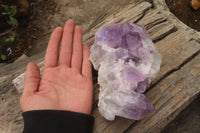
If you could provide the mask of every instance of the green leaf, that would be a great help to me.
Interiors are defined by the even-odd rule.
[[[10,15],[10,19],[13,23],[15,20],[15,18],[11,16]]]
[[[6,38],[5,41],[8,42],[10,41],[10,38]]]
[[[10,36],[10,41],[14,42],[13,41],[16,39],[12,36]]]
[[[11,16],[12,12],[8,11],[10,12],[7,12],[8,15]]]
[[[15,39],[16,38],[12,35],[9,36],[9,37],[4,40],[7,42],[13,42]]]
[[[8,5],[4,5],[3,7],[5,11],[9,12],[9,8],[10,9]]]
[[[11,8],[11,16],[14,16],[17,12],[17,8],[16,7],[12,7],[14,8]]]
[[[12,22],[9,20],[8,19],[7,23],[13,26]]]
[[[2,15],[8,15],[8,13],[7,12],[3,12]]]
[[[5,41],[8,42],[13,42],[14,41],[14,37],[10,38],[6,38]]]
[[[8,38],[6,38],[5,41],[8,42],[11,40]]]
[[[10,20],[9,24],[13,26],[17,25],[18,23],[16,19],[14,17],[10,16],[10,18],[9,16]]]
[[[6,56],[2,54],[1,53],[1,58],[2,60],[6,60]]]

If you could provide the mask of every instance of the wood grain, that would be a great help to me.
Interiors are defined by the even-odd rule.
[[[146,11],[152,7],[152,6],[153,5],[148,2],[140,2],[136,3],[133,3],[120,10],[116,11],[116,12],[109,15],[105,18],[103,18],[103,20],[96,21],[96,24],[92,24],[96,26],[90,28],[92,29],[88,31],[83,37],[84,43],[89,45],[90,47],[93,44],[94,40],[94,36],[99,27],[111,24],[116,23],[130,22],[134,23],[136,21],[142,17]]]
[[[134,120],[130,120],[118,117],[113,121],[108,121],[103,118],[99,113],[97,106],[99,90],[97,83],[94,86],[94,104],[93,115],[95,118],[94,129],[94,133],[120,133],[125,131],[133,133],[137,133],[158,132],[164,127],[182,110],[191,102],[200,91],[198,80],[200,71],[200,66],[198,62],[199,58],[200,45],[198,39],[194,38],[195,34],[182,29],[177,28],[175,24],[168,20],[168,19],[160,10],[156,9],[152,9],[152,4],[148,2],[140,2],[136,3],[133,3],[124,8],[117,11],[113,13],[109,13],[104,16],[100,17],[95,21],[84,35],[83,37],[84,43],[85,43],[91,46],[94,41],[94,35],[100,26],[108,25],[115,23],[122,23],[127,21],[131,23],[137,22],[145,27],[150,35],[151,39],[154,41],[156,46],[159,50],[162,56],[162,61],[161,68],[160,72],[155,80],[154,80],[150,90],[148,90],[147,95],[154,104],[157,110],[153,113],[144,119],[140,121],[135,122]],[[24,74],[12,81],[19,90],[19,86],[23,89],[23,81],[22,81]],[[39,57],[40,61],[44,57]]]
[[[193,35],[186,32],[180,29],[175,32],[173,31],[175,28],[174,24],[170,23],[166,18],[166,17],[161,14],[157,11],[154,11],[152,14],[154,15],[148,15],[151,13],[147,13],[138,23],[142,24],[143,23],[145,27],[148,26],[148,31],[150,35],[151,38],[155,41],[160,38],[160,41],[156,42],[156,44],[155,44],[161,53],[163,61],[162,64],[161,70],[158,76],[154,81],[154,83],[159,81],[162,77],[165,77],[168,73],[177,69],[178,68],[192,56],[198,52],[200,48],[200,46],[197,40],[193,40],[192,37]],[[105,119],[99,114],[97,109],[96,108],[93,115],[96,117],[94,128],[94,132],[97,133],[102,133],[100,132],[109,133],[111,132],[116,133],[120,133],[126,130],[130,125],[134,123],[134,121],[121,118],[117,118],[116,120],[111,122],[102,119]],[[190,103],[190,101],[195,97],[191,97],[189,100],[188,98],[186,103]],[[171,30],[171,34],[166,34],[169,32],[170,33]],[[153,91],[151,90],[148,92],[150,93]],[[97,94],[96,98],[98,98],[98,94]],[[180,107],[179,111],[182,110]],[[181,107],[184,108],[184,106]],[[146,21],[149,20],[148,22]]]
[[[196,57],[194,57],[191,61],[169,76],[163,80],[146,94],[147,96],[153,103],[156,108],[156,111],[144,119],[135,123],[128,131],[127,133],[156,133],[162,131],[162,130],[170,121],[174,119],[176,115],[186,107],[200,92],[200,84],[199,80],[200,76],[200,52],[199,52]]]

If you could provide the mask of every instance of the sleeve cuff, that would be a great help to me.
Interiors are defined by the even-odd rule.
[[[24,118],[24,133],[69,133],[92,133],[93,126],[94,120],[93,116],[85,114],[68,111],[50,110],[38,110],[34,111],[29,111],[25,112],[22,114]]]

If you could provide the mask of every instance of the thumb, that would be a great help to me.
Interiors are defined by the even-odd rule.
[[[25,82],[24,81],[25,86],[24,84],[24,89],[23,94],[26,94],[24,95],[29,94],[27,95],[33,94],[37,91],[39,86],[40,80],[40,72],[39,68],[36,64],[31,62],[31,63],[28,64],[26,71]]]

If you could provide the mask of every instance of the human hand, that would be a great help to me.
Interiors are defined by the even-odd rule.
[[[34,110],[65,110],[83,113],[86,114],[90,114],[92,107],[93,92],[92,73],[91,64],[89,60],[89,47],[86,45],[82,45],[82,30],[80,26],[75,26],[75,22],[72,20],[68,20],[65,25],[64,30],[61,28],[56,28],[52,34],[47,48],[43,73],[40,79],[40,71],[37,65],[33,63],[29,63],[27,69],[25,79],[25,85],[23,93],[21,97],[20,102],[22,108],[24,112]],[[62,39],[61,49],[59,53],[59,46]],[[59,59],[59,65],[58,62],[58,57]]]

